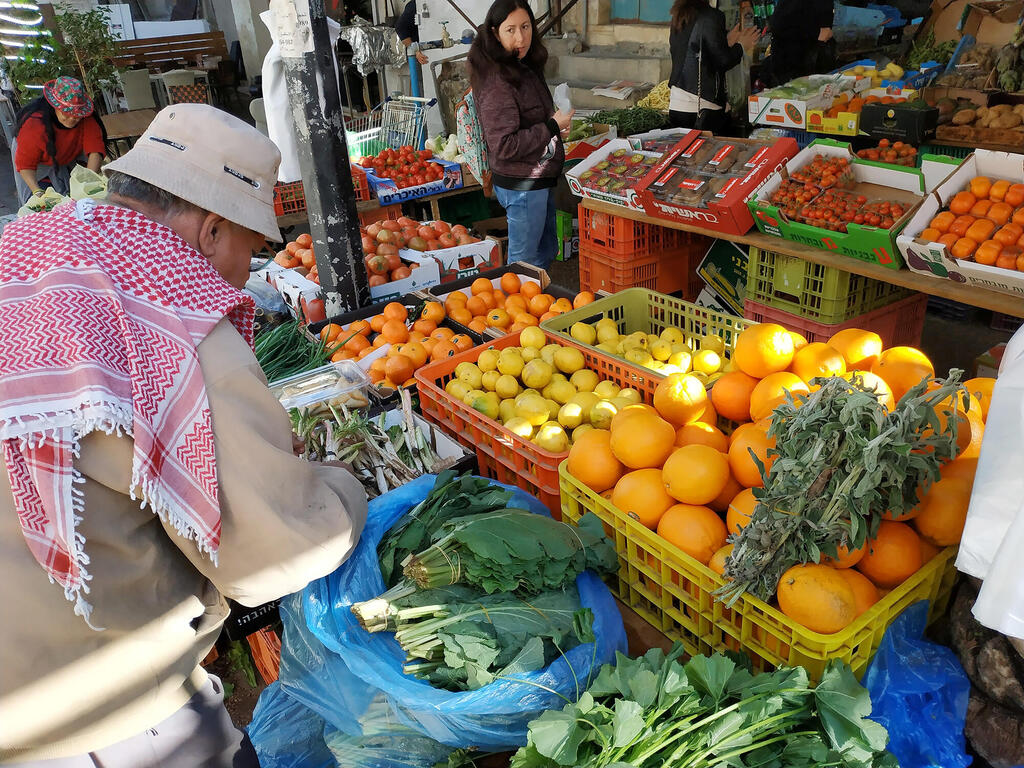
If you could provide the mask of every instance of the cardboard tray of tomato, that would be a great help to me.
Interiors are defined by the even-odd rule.
[[[414,171],[410,174],[399,171],[389,171],[386,166],[374,166],[365,169],[367,181],[380,203],[384,206],[454,190],[463,187],[464,181],[460,164],[434,157],[425,161],[415,160],[403,168],[415,168],[417,163],[424,162],[425,168],[420,171]],[[390,173],[392,177],[378,175],[378,171],[382,173]]]
[[[643,210],[642,206],[631,195],[632,190],[660,158],[660,153],[635,150],[627,139],[614,139],[593,152],[583,161],[565,174],[571,192],[580,197],[587,197],[637,210]]]
[[[770,142],[715,137],[710,133],[693,130],[684,135],[643,178],[632,194],[637,203],[650,216],[699,226],[726,234],[743,235],[753,227],[754,222],[746,201],[761,184],[798,152],[798,145],[793,138],[780,138]],[[691,190],[700,199],[691,204],[666,195],[670,188]],[[731,160],[736,160],[727,173],[716,170]],[[694,164],[706,155],[706,161],[699,166]]]
[[[449,283],[460,278],[478,275],[482,271],[500,266],[502,262],[501,243],[495,238],[478,238],[470,234],[463,228],[456,227],[438,237],[439,248],[428,248],[419,251],[407,247],[399,250],[399,255],[403,258],[416,256],[434,259],[439,266],[441,284]],[[424,222],[419,230],[426,230],[438,226],[438,222]],[[448,227],[448,223],[440,222],[444,227]]]
[[[265,279],[282,297],[294,316],[307,322],[315,322],[323,320],[325,316],[325,307],[320,286],[295,269],[283,267],[271,260],[255,274]]]
[[[980,176],[1024,184],[1024,154],[1018,154],[977,149],[950,173],[947,165],[926,155],[922,162],[922,171],[938,175],[948,174],[925,199],[897,239],[897,244],[910,269],[914,272],[977,286],[1024,298],[1024,271],[980,263],[974,260],[974,255],[961,259],[955,258],[947,245],[922,239],[921,234],[940,211],[948,210],[953,197],[968,186],[971,179]],[[1011,221],[1024,228],[1024,205],[1019,205],[1014,210]]]
[[[857,158],[847,143],[819,139],[802,150],[780,170],[775,172],[747,203],[758,229],[765,234],[824,249],[893,269],[900,269],[904,263],[895,241],[898,235],[911,220],[926,192],[925,179],[919,170],[892,166]],[[834,186],[842,192],[865,198],[861,206],[873,206],[870,212],[848,211],[841,212],[825,205],[815,206],[817,199]],[[899,211],[900,215],[891,217],[891,226],[883,227],[886,217],[880,207],[883,202]]]

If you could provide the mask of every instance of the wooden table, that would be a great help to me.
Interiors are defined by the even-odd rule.
[[[1024,318],[1024,299],[978,286],[964,284],[920,274],[906,269],[894,270],[872,263],[753,231],[745,235],[727,235],[700,227],[649,216],[643,212],[583,197],[582,206],[591,210],[669,228],[701,234],[709,237],[757,247],[762,249],[796,257],[810,262],[832,267],[917,291],[954,300],[966,304]]]
[[[129,150],[134,143],[145,131],[156,116],[157,111],[153,109],[143,109],[131,111],[106,114],[101,116],[107,135],[108,140],[113,144],[113,157],[123,154],[121,145],[122,141]]]

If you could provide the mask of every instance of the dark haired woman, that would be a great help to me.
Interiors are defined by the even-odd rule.
[[[74,78],[63,76],[44,84],[43,96],[27,104],[18,114],[12,151],[17,189],[22,205],[33,195],[43,194],[38,181],[48,177],[54,189],[64,195],[68,195],[70,170],[84,157],[86,166],[91,170],[98,172],[105,152],[106,132],[82,83]]]
[[[485,143],[496,199],[506,210],[509,230],[508,263],[523,261],[543,268],[548,266],[558,252],[553,192],[564,163],[563,137],[570,129],[572,113],[556,110],[543,75],[548,54],[537,32],[534,15],[526,0],[496,0],[491,6],[469,53],[472,89]]]
[[[672,61],[672,69],[670,79],[670,122],[673,127],[694,128],[720,133],[727,127],[725,108],[727,101],[725,81],[726,72],[740,63],[745,49],[749,54],[761,34],[756,28],[741,28],[737,26],[727,33],[724,14],[708,4],[707,0],[675,0],[671,14],[670,49]]]

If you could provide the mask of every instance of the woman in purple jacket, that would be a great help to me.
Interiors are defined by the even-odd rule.
[[[572,113],[556,110],[542,73],[548,54],[537,32],[534,15],[526,0],[494,0],[469,53],[471,83],[487,150],[496,199],[506,209],[509,231],[508,262],[523,261],[545,269],[558,252],[553,192],[564,163],[563,137],[570,130]]]

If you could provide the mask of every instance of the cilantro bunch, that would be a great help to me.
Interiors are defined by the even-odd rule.
[[[804,668],[783,667],[773,672],[754,675],[723,655],[697,656],[682,664],[683,647],[677,643],[667,655],[656,649],[635,660],[619,654],[615,665],[606,665],[577,703],[569,703],[561,710],[549,710],[529,724],[528,744],[514,755],[510,768],[715,768],[722,766],[777,768],[899,768],[895,759],[884,750],[889,736],[883,726],[866,719],[872,707],[867,691],[859,685],[848,666],[838,661],[831,662],[817,687],[811,688]]]

